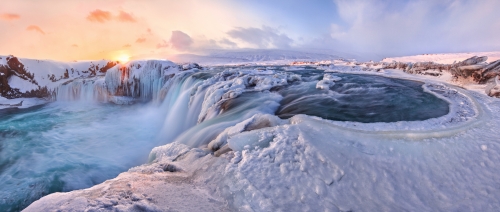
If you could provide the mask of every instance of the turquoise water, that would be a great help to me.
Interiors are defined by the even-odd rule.
[[[343,78],[327,90],[316,89],[316,83],[323,77],[319,72],[315,75],[307,74],[308,81],[301,82],[281,89],[278,92],[284,97],[280,107],[276,113],[280,118],[289,118],[297,114],[304,114],[316,116],[331,120],[363,122],[365,123],[376,122],[387,122],[424,120],[445,115],[449,112],[449,104],[445,101],[437,97],[430,93],[424,92],[422,87],[423,83],[414,81],[369,75],[343,74],[337,73],[333,75]]]
[[[170,86],[164,102],[159,106],[144,104],[121,106],[110,104],[78,102],[56,102],[25,109],[0,110],[0,211],[19,211],[41,197],[54,192],[68,191],[90,187],[112,178],[134,166],[146,163],[150,152],[154,147],[177,140],[192,146],[205,145],[225,129],[258,113],[275,114],[282,118],[288,118],[297,114],[306,114],[333,120],[367,122],[385,122],[422,120],[447,115],[449,108],[448,103],[423,90],[420,82],[366,75],[342,74],[333,74],[343,78],[328,90],[316,90],[316,83],[323,78],[324,71],[313,69],[292,72],[302,76],[302,81],[298,81],[286,86],[275,87],[269,92],[247,92],[222,104],[223,112],[217,116],[197,124],[205,92],[193,93],[201,81],[210,78],[220,69],[212,72],[187,73]]]
[[[0,211],[17,211],[23,209],[32,202],[49,193],[86,188],[114,177],[131,167],[146,162],[150,150],[157,145],[154,137],[161,126],[157,112],[147,106],[142,105],[132,106],[120,106],[108,104],[87,104],[80,102],[70,103],[58,102],[25,109],[18,109],[0,110]]]

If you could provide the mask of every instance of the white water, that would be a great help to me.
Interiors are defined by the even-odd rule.
[[[148,106],[119,106],[107,104],[99,104],[79,102],[57,102],[22,110],[1,111],[0,134],[0,211],[16,211],[48,193],[86,188],[114,177],[131,167],[139,165],[147,161],[147,156],[150,150],[157,145],[154,139],[159,130],[163,120],[157,116],[158,112],[157,108]]]
[[[367,123],[330,121],[301,115],[283,121],[274,115],[284,97],[273,90],[309,79],[309,84],[316,85],[320,80],[308,74],[303,78],[298,74],[252,70],[227,70],[209,74],[197,71],[179,72],[172,76],[161,73],[162,69],[150,63],[149,69],[156,70],[147,73],[113,70],[104,78],[80,79],[59,88],[56,96],[59,101],[76,101],[76,107],[73,103],[48,105],[46,110],[61,110],[70,121],[60,127],[43,128],[39,131],[50,137],[37,137],[32,135],[32,139],[67,141],[76,147],[62,145],[48,151],[44,159],[35,159],[50,164],[55,156],[63,168],[65,161],[92,165],[87,169],[76,169],[88,173],[78,178],[64,178],[70,186],[61,188],[67,190],[90,186],[112,177],[127,168],[144,162],[152,147],[174,142],[194,147],[208,147],[214,151],[227,144],[234,151],[230,165],[215,168],[212,179],[223,178],[220,183],[224,184],[219,194],[229,199],[235,208],[254,208],[258,210],[291,209],[317,210],[330,209],[361,209],[357,195],[373,201],[364,204],[367,208],[376,209],[378,205],[385,209],[392,209],[383,203],[398,204],[394,199],[400,199],[403,208],[422,209],[421,205],[432,201],[433,195],[418,194],[420,199],[412,197],[391,198],[391,191],[401,195],[411,192],[411,188],[424,193],[436,190],[436,181],[424,177],[437,177],[441,182],[455,168],[465,175],[472,176],[470,170],[458,168],[455,164],[442,174],[438,173],[450,160],[444,160],[449,153],[457,160],[461,156],[453,151],[463,152],[467,150],[450,146],[445,142],[464,144],[456,139],[449,138],[480,124],[487,119],[469,94],[453,89],[439,89],[429,85],[424,86],[426,92],[444,92],[440,97],[451,103],[450,112],[445,116],[422,121],[402,121],[395,123]],[[80,103],[91,101],[112,101],[127,98],[133,101],[152,101],[152,105],[119,106],[87,104]],[[151,153],[150,162],[156,161],[161,155],[161,151],[170,146],[158,147]],[[388,193],[377,196],[377,179],[389,188]],[[54,169],[40,170],[50,176],[49,183],[58,183]],[[439,194],[456,201],[450,190],[438,188]],[[367,95],[374,94],[374,89],[359,87],[356,92],[360,90]],[[488,131],[486,148],[496,147]],[[20,144],[25,137],[13,134],[13,143]],[[448,162],[436,162],[435,166],[426,166],[427,160],[443,160]],[[40,126],[45,122],[60,123],[50,117],[40,120]],[[427,150],[437,155],[426,156],[424,162],[418,162]],[[168,76],[168,80],[155,81],[151,76]],[[23,199],[22,195],[32,195],[24,190],[16,198]],[[465,146],[470,149],[478,145],[476,141]],[[274,204],[268,194],[277,194]],[[322,205],[316,200],[326,199],[329,203]],[[407,174],[413,169],[417,169],[418,175]],[[79,151],[86,156],[72,158]],[[340,196],[339,190],[348,195],[351,199]],[[480,179],[487,185],[491,186],[491,180]],[[453,183],[463,183],[463,179],[453,179]],[[487,174],[498,173],[496,166]],[[399,184],[409,186],[404,188],[393,188]],[[4,125],[6,129],[13,125],[10,121]],[[396,164],[395,171],[390,171],[391,164]],[[334,85],[349,84],[340,80]],[[26,157],[26,165],[34,158]],[[63,136],[51,136],[68,131]],[[436,144],[428,142],[434,139],[439,140]],[[413,136],[427,133],[432,136]],[[435,208],[449,208],[434,204]],[[401,182],[406,177],[412,182]],[[10,167],[26,168],[15,164]],[[74,154],[62,154],[68,150]],[[287,192],[286,187],[296,189]],[[294,206],[285,206],[286,201]],[[75,112],[81,116],[72,117]],[[442,156],[439,151],[448,152]],[[98,170],[112,170],[105,173]],[[13,118],[23,117],[22,113]],[[413,188],[422,184],[423,188]]]

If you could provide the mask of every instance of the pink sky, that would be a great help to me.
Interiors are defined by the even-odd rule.
[[[179,53],[192,52],[211,45],[224,38],[226,32],[236,25],[243,26],[250,18],[245,16],[241,11],[237,14],[233,14],[226,4],[221,4],[217,1],[213,1],[209,4],[201,4],[195,0],[179,1],[97,1],[93,0],[57,1],[53,0],[43,1],[3,1],[0,10],[0,55],[12,54],[17,56],[31,58],[63,60],[114,59],[124,55],[135,57],[162,57],[166,55]],[[216,48],[225,48],[222,44]]]
[[[249,48],[260,49],[324,50],[329,53],[341,56],[345,53],[375,60],[387,57],[432,53],[488,51],[500,51],[500,15],[497,11],[500,6],[500,0],[389,0],[385,1],[373,0],[190,0],[13,0],[2,0],[0,7],[0,55],[14,55],[18,57],[69,61],[73,60],[116,59],[125,57],[138,58],[167,58],[171,55],[183,53],[202,54],[212,50],[241,49]]]

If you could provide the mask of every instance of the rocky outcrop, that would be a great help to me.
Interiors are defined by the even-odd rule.
[[[486,88],[485,90],[489,97],[490,96],[500,98],[500,76],[496,76],[494,79],[494,81],[489,84]]]
[[[482,77],[483,81],[484,83],[485,81],[493,78],[496,76],[500,75],[500,60],[498,60],[493,62],[492,62],[484,67],[480,70],[480,76]]]
[[[195,63],[190,63],[182,65],[182,69],[185,70],[196,69],[200,69],[201,71],[202,67],[199,64]]]
[[[488,64],[486,61],[489,58],[485,56],[481,57],[475,56],[460,62],[452,64],[441,64],[432,62],[428,62],[406,63],[398,62],[386,63],[383,67],[383,69],[399,69],[411,74],[417,74],[439,76],[441,75],[443,71],[448,71],[452,74],[454,78],[467,78],[472,77],[473,81],[478,83],[483,84],[500,74],[500,60],[495,61]]]
[[[500,60],[489,63],[486,62],[489,57],[483,56],[481,57],[475,56],[457,63],[449,64],[440,64],[432,62],[405,63],[393,61],[395,62],[384,64],[383,69],[398,69],[410,74],[416,74],[436,76],[441,76],[444,70],[450,72],[455,79],[470,79],[479,84],[485,84],[490,82],[490,84],[485,91],[489,96],[500,97],[500,93],[496,93],[494,89],[498,87],[498,81],[497,76],[500,76]]]
[[[34,78],[34,73],[30,73],[25,69],[24,64],[21,63],[18,58],[12,56],[6,57],[7,64],[3,65],[0,65],[0,95],[6,98],[11,99],[15,98],[32,97],[38,97],[43,98],[51,96],[46,87],[40,87],[37,82]],[[9,84],[9,79],[14,76],[18,77],[35,85],[39,88],[25,92],[21,92],[18,88],[12,88]]]

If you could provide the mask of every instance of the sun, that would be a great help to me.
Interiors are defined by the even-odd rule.
[[[116,60],[117,60],[121,63],[126,63],[130,60],[130,56],[126,54],[122,54],[118,56],[117,55]]]

